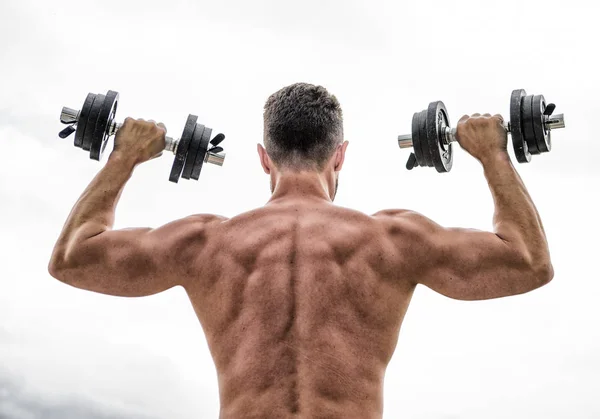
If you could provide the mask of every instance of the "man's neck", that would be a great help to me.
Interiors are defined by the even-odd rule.
[[[286,200],[325,201],[332,202],[326,177],[322,174],[315,172],[307,172],[288,172],[278,173],[273,181],[273,190],[272,195],[268,203],[279,202]]]

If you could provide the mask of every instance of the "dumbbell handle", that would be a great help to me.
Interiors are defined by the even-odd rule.
[[[80,111],[66,107],[63,106],[60,119],[64,124],[75,124],[78,122]],[[204,161],[208,163],[220,166],[223,166],[225,157],[225,153],[213,153],[209,151],[206,154]],[[165,135],[165,151],[169,151],[176,154],[179,143],[179,139],[175,139]],[[122,127],[123,123],[113,122],[109,128],[108,135],[110,136],[115,135],[120,128]]]
[[[545,124],[547,129],[549,130],[561,128],[565,128],[564,118],[564,114],[559,114],[546,117]],[[456,137],[457,129],[456,128],[444,127],[444,131],[442,138],[446,145],[451,143],[457,141],[457,135]],[[413,146],[412,134],[398,135],[398,144],[400,148],[412,148]],[[504,121],[503,126],[508,133],[510,133],[510,123]]]
[[[174,138],[167,136],[165,136],[165,151],[169,151],[175,153],[176,153],[178,144],[179,141],[174,139]],[[110,136],[115,135],[118,130],[123,126],[123,123],[113,122],[109,129],[108,135]]]

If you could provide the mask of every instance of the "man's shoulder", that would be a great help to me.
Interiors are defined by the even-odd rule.
[[[206,231],[206,229],[220,224],[228,220],[228,218],[219,215],[211,214],[194,214],[173,221],[156,230],[172,233],[170,234],[166,235],[175,239],[180,239],[191,236],[197,236]]]
[[[229,220],[229,218],[221,215],[213,214],[202,213],[200,214],[194,214],[187,217],[183,219],[190,223],[198,223],[207,224],[220,223]]]
[[[400,216],[408,217],[422,215],[415,211],[407,209],[385,209],[378,211],[371,216],[377,218],[383,219],[391,217],[402,217]]]
[[[432,222],[431,220],[422,214],[416,211],[407,209],[385,209],[379,211],[372,215],[372,217],[385,223],[398,224],[396,223],[415,225],[415,226],[424,225]]]
[[[193,214],[173,221],[169,224],[176,226],[183,227],[187,227],[195,225],[202,226],[221,223],[227,221],[229,218],[220,215],[212,214],[203,213],[199,214]]]
[[[372,217],[380,222],[391,236],[402,236],[404,239],[407,235],[413,238],[423,238],[427,237],[437,229],[439,228],[439,225],[429,218],[422,214],[416,211],[407,209],[387,209],[376,212]]]

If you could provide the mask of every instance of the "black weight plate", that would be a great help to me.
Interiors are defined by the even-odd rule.
[[[417,161],[417,166],[423,166],[425,165],[422,151],[421,147],[421,143],[422,139],[420,137],[420,112],[416,112],[418,113],[414,113],[412,121],[412,138],[414,154]]]
[[[95,99],[90,110],[83,139],[83,143],[82,148],[87,151],[91,151],[91,144],[92,144],[97,121],[105,99],[105,95],[98,94]]]
[[[109,137],[108,133],[110,126],[115,114],[119,96],[117,92],[109,90],[106,95],[98,116],[92,140],[90,152],[90,158],[96,160],[100,160],[107,141]]]
[[[428,167],[434,167],[434,161],[431,148],[430,149],[429,139],[427,135],[427,123],[428,109],[422,110],[421,119],[421,128],[422,136],[426,139],[422,144],[423,153]]]
[[[83,144],[83,139],[85,130],[88,120],[90,110],[96,97],[96,95],[92,93],[89,93],[86,98],[80,112],[77,124],[77,128],[75,133],[74,146],[81,148]]]
[[[538,150],[542,153],[549,152],[551,149],[551,135],[550,130],[546,129],[544,112],[546,108],[545,98],[541,95],[535,95],[532,100],[532,106],[533,128]]]
[[[212,133],[212,129],[207,127],[206,128],[202,136],[200,147],[197,154],[192,175],[193,180],[198,180],[201,172],[206,154],[208,149],[209,143]]]
[[[117,109],[118,109],[119,97],[119,96],[118,92],[113,92],[116,93],[116,97],[111,111],[109,115],[108,125],[106,131],[107,129],[107,133],[109,132],[111,127],[115,122]],[[106,146],[107,145],[108,137],[106,137],[103,143],[102,147],[100,151],[101,155],[103,153]],[[115,134],[116,136],[116,131]]]
[[[435,154],[438,153],[438,145],[439,140],[437,130],[437,115],[436,108],[438,102],[432,102],[424,112],[422,125],[424,129],[426,141],[423,143],[425,148],[424,153],[428,162],[428,166],[435,167]]]
[[[433,160],[429,149],[427,135],[426,126],[427,112],[427,108],[420,113],[419,122],[419,130],[420,144],[423,157],[424,161],[424,166],[433,167]]]
[[[523,134],[522,117],[522,110],[523,99],[526,95],[525,90],[517,89],[512,92],[510,106],[510,116],[511,134],[514,152],[518,162],[523,163],[527,163],[531,161],[531,155]]]
[[[177,151],[175,157],[172,167],[169,180],[177,184],[184,166],[187,155],[189,149],[189,145],[196,127],[197,116],[189,114],[182,134],[177,147]]]
[[[185,179],[190,179],[196,160],[196,156],[199,151],[203,133],[205,129],[204,125],[198,123],[196,126],[190,143],[188,152],[181,177]]]
[[[431,158],[427,142],[426,127],[426,120],[427,108],[426,110],[421,111],[419,119],[419,135],[421,140],[420,143],[422,153],[424,161],[424,166],[428,167],[432,166]]]
[[[438,101],[430,103],[427,113],[427,121],[426,125],[428,141],[427,142],[432,158],[432,162],[438,173],[443,173],[448,172],[452,169],[453,156],[451,144],[445,145],[443,139],[444,128],[449,126],[449,119],[447,111],[443,102]]]
[[[533,155],[541,154],[538,149],[533,127],[533,121],[532,104],[533,94],[525,97],[523,101],[522,112],[522,118],[523,130],[524,136],[529,148],[529,152]]]

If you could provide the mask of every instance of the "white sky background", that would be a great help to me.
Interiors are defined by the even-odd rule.
[[[518,168],[541,214],[549,239],[556,273],[553,283],[528,295],[485,302],[457,302],[419,287],[407,314],[395,356],[386,375],[384,418],[600,418],[600,355],[598,245],[599,186],[597,120],[599,89],[597,2],[569,1],[325,1],[173,1],[165,2],[3,0],[0,6],[0,381],[0,418],[207,418],[219,416],[217,377],[201,329],[184,292],[179,288],[151,297],[136,299],[115,298],[74,289],[51,278],[46,269],[52,246],[74,202],[101,166],[67,140],[58,139],[60,107],[79,108],[88,92],[120,91],[119,119],[130,116],[164,121],[172,136],[179,136],[188,113],[197,113],[201,122],[227,135],[225,167],[205,167],[199,182],[181,181],[177,186],[167,181],[172,157],[164,157],[139,167],[126,189],[117,212],[117,227],[156,226],[192,213],[214,213],[231,216],[261,205],[269,198],[268,179],[261,171],[254,147],[262,140],[262,106],[270,93],[299,80],[323,85],[338,96],[344,109],[346,138],[351,141],[336,203],[370,213],[385,208],[410,208],[421,212],[444,225],[491,229],[493,206],[481,168],[475,160],[459,149],[452,172],[441,176],[432,169],[404,170],[408,152],[397,149],[396,135],[410,131],[412,114],[425,108],[430,101],[443,99],[454,122],[464,113],[485,112],[508,114],[510,93],[515,87],[546,96],[565,116],[568,129],[554,132],[554,150]]]

